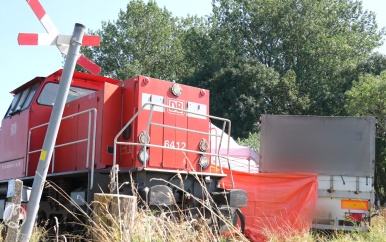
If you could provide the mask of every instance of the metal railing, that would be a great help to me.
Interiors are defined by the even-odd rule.
[[[115,137],[114,142],[113,167],[117,164],[117,145],[138,146],[142,146],[145,150],[149,147],[191,153],[202,155],[206,155],[210,157],[216,156],[215,169],[217,172],[217,164],[219,164],[220,170],[223,175],[223,170],[221,162],[216,162],[222,158],[228,160],[228,168],[230,172],[232,187],[234,187],[234,183],[233,179],[232,170],[229,161],[229,149],[230,139],[231,121],[227,119],[199,113],[191,111],[168,106],[163,104],[151,103],[145,103],[135,114],[123,127],[118,133]],[[144,109],[148,110],[150,109],[148,120],[146,127],[146,133],[149,134],[150,127],[151,125],[165,128],[207,135],[210,136],[220,137],[219,147],[216,147],[217,152],[216,153],[185,149],[178,148],[162,145],[157,145],[144,142],[144,144],[137,142],[127,142],[117,141],[122,134],[134,121]],[[152,119],[155,105],[157,107],[163,108],[164,110],[168,109],[172,109],[177,112],[182,112],[188,114],[192,114],[195,116],[199,116],[207,118],[212,119],[218,120],[223,122],[222,133],[220,134],[214,134],[210,132],[210,129],[208,125],[208,132],[205,132],[194,130],[178,127],[167,125],[160,123],[152,122]],[[226,156],[220,155],[221,145],[225,131],[226,126],[228,126],[228,140],[227,151]],[[146,169],[147,165],[146,157],[147,153],[145,152],[145,158],[142,166]]]
[[[89,169],[90,159],[90,147],[91,145],[91,165],[90,174],[91,172],[90,189],[94,188],[93,187],[93,181],[95,158],[95,153],[96,133],[97,111],[96,107],[91,109],[86,110],[76,113],[72,114],[62,118],[61,121],[77,116],[79,116],[83,114],[88,113],[88,125],[87,138],[79,139],[74,141],[56,145],[55,144],[53,153],[52,160],[51,172],[54,173],[55,167],[55,150],[58,148],[64,147],[81,143],[87,142],[86,159],[86,168]],[[48,126],[48,122],[40,125],[33,127],[29,130],[28,139],[27,149],[27,153],[26,174],[28,174],[29,162],[29,155],[36,153],[41,152],[42,149],[35,150],[31,151],[30,150],[32,131],[45,126]],[[93,130],[91,131],[92,126]]]

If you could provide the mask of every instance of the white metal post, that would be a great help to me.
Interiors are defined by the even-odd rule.
[[[24,242],[28,242],[30,239],[37,215],[46,177],[56,140],[67,97],[69,90],[76,63],[79,56],[79,51],[81,46],[85,28],[83,24],[76,23],[74,29],[70,44],[69,50],[67,55],[59,85],[58,92],[53,108],[47,130],[37,169],[35,175],[30,198],[27,208],[26,221],[23,225],[19,237],[19,241]]]

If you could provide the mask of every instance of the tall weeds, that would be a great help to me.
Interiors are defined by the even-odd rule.
[[[50,198],[60,205],[74,218],[72,224],[81,229],[80,235],[59,233],[60,227],[58,223],[52,228],[45,229],[45,227],[35,227],[31,240],[31,242],[54,241],[52,242],[65,241],[99,241],[126,242],[131,241],[138,242],[185,241],[183,242],[198,241],[208,242],[213,241],[249,241],[240,232],[238,228],[233,226],[231,222],[225,217],[221,213],[206,189],[204,182],[202,185],[205,199],[192,196],[200,205],[204,210],[210,212],[211,217],[198,213],[198,216],[193,216],[188,209],[180,209],[176,204],[168,207],[149,208],[144,201],[139,200],[141,205],[139,210],[135,214],[134,223],[130,224],[125,223],[127,214],[123,213],[118,216],[110,212],[111,210],[107,207],[102,206],[105,210],[101,218],[101,213],[96,213],[94,209],[95,204],[87,204],[85,200],[86,210],[73,201],[69,195],[64,192],[56,185],[47,181],[45,186],[56,190],[62,196],[67,200],[67,206],[63,205],[53,198]],[[354,241],[361,242],[368,241],[381,242],[385,241],[386,235],[386,222],[384,216],[377,216],[372,219],[372,223],[368,232],[354,231],[345,233],[336,231],[328,235],[329,236],[306,231],[302,232],[292,232],[285,227],[285,236],[283,239],[283,234],[277,234],[267,231],[265,237],[267,241],[277,242],[282,241],[300,241],[309,242],[313,241],[324,242],[349,242]],[[227,231],[223,233],[218,230],[218,224],[224,224]],[[169,183],[170,186],[183,190],[183,185],[178,186]],[[0,223],[0,232],[4,229],[5,225]],[[138,194],[135,188],[131,188],[135,196]],[[0,242],[4,242],[3,237],[0,236]],[[199,177],[195,177],[201,182],[203,182]]]
[[[209,211],[212,216],[211,219],[206,218],[202,213],[197,216],[192,216],[189,210],[180,209],[176,204],[169,207],[149,208],[144,201],[140,201],[141,209],[136,213],[133,225],[129,225],[125,223],[127,214],[121,212],[119,217],[103,204],[97,204],[105,211],[96,213],[94,208],[97,202],[88,204],[84,201],[88,211],[72,201],[71,197],[62,190],[55,183],[46,182],[46,186],[55,190],[71,204],[72,208],[59,203],[55,198],[50,198],[56,203],[60,205],[63,209],[67,210],[68,214],[74,218],[73,224],[83,228],[83,241],[109,241],[113,242],[140,241],[148,242],[153,241],[233,241],[248,241],[241,233],[239,228],[234,227],[228,219],[224,217],[217,207],[203,184],[203,189],[205,200],[192,196],[200,205],[205,211]],[[45,238],[49,237],[53,241],[80,241],[80,237],[69,234],[60,235],[54,232],[59,230],[59,228],[51,228],[48,233],[42,234],[40,238]],[[219,224],[225,225],[226,233],[220,233],[218,227]],[[138,195],[137,191],[133,188],[135,195]],[[177,189],[184,189],[181,187],[176,186]],[[40,236],[37,232],[35,236]],[[176,185],[169,184],[171,187]]]
[[[130,228],[124,227],[120,227],[116,219],[111,214],[111,219],[116,222],[108,226],[104,223],[96,222],[95,214],[92,210],[90,214],[81,210],[77,213],[69,212],[78,219],[74,222],[83,227],[84,231],[83,235],[65,234],[66,235],[55,234],[54,227],[48,230],[43,227],[35,227],[30,242],[41,242],[48,241],[52,242],[77,241],[105,241],[118,242],[125,241],[141,242],[182,241],[186,242],[201,241],[205,242],[216,241],[248,241],[245,237],[240,234],[238,229],[230,227],[230,233],[224,234],[218,234],[203,217],[199,218],[193,218],[187,215],[181,210],[177,212],[160,208],[157,212],[146,207],[136,214],[134,225]],[[301,241],[306,242],[365,242],[369,241],[373,242],[381,242],[385,241],[386,235],[386,219],[381,216],[377,216],[372,219],[372,223],[368,232],[357,231],[347,232],[335,231],[327,235],[305,231],[301,233],[293,233],[284,238],[280,235],[276,235],[271,233],[266,234],[267,241],[274,242],[288,241],[293,242]],[[0,222],[0,232],[4,229],[5,225]],[[0,242],[4,241],[2,236],[0,236]],[[91,204],[88,208],[92,209]]]
[[[279,242],[283,241],[294,242],[300,241],[305,242],[382,242],[386,241],[386,221],[385,217],[381,216],[377,216],[372,219],[372,223],[370,227],[368,232],[357,230],[352,231],[348,232],[340,231],[330,231],[327,233],[322,233],[310,232],[306,231],[302,233],[294,233],[290,235],[283,240],[283,237],[270,233],[267,237],[267,241],[272,242]]]

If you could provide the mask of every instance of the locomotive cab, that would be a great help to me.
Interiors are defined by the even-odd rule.
[[[0,180],[5,180],[13,178],[20,178],[34,176],[39,158],[39,154],[43,143],[48,123],[57,93],[62,70],[60,70],[47,77],[37,77],[11,92],[14,96],[13,100],[2,121],[2,126],[0,136]],[[80,73],[75,73],[72,81],[63,116],[73,115],[81,112],[87,109],[92,109],[96,110],[98,99],[103,98],[103,90],[118,89],[117,80]],[[77,168],[73,166],[68,166],[69,162],[75,164],[79,160],[84,158],[88,154],[78,154],[86,152],[73,152],[77,149],[86,149],[82,143],[71,145],[70,143],[65,147],[56,147],[49,171],[51,173],[77,170],[86,165],[81,165]],[[56,144],[62,144],[75,142],[85,136],[78,129],[87,129],[80,124],[87,119],[86,114],[80,114],[70,118],[62,120]],[[94,111],[92,119],[97,119],[97,112]],[[82,157],[76,158],[77,154]],[[70,162],[71,158],[75,161]]]
[[[31,105],[44,79],[45,78],[37,77],[11,92],[14,96],[14,97],[2,121],[2,125],[0,133],[0,180],[14,178],[19,178],[26,175],[25,168],[27,142],[25,142],[28,135],[28,128],[30,124],[30,118],[33,113]]]

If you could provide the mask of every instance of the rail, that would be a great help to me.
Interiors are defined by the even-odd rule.
[[[97,112],[97,108],[90,109],[75,113],[62,118],[61,121],[70,118],[84,114],[88,112],[88,127],[87,138],[79,139],[74,141],[56,145],[55,144],[53,153],[52,160],[51,172],[54,173],[55,167],[55,152],[56,148],[59,148],[81,143],[87,142],[86,164],[86,168],[89,169],[90,159],[90,147],[91,145],[91,167],[90,171],[91,175],[90,184],[90,189],[94,188],[93,187],[95,156],[96,131]],[[41,149],[30,151],[31,137],[32,131],[41,127],[48,126],[48,122],[40,125],[33,127],[29,130],[28,139],[27,149],[27,153],[26,174],[28,174],[29,162],[29,155],[36,153],[41,152]],[[92,123],[93,125],[93,129],[91,132]]]
[[[218,167],[217,166],[218,164],[222,174],[224,173],[221,162],[216,162],[221,160],[220,158],[228,160],[228,168],[230,172],[232,186],[234,189],[234,183],[232,171],[229,160],[229,147],[230,139],[231,121],[227,119],[199,113],[191,111],[173,107],[168,106],[163,104],[151,103],[145,103],[135,114],[123,127],[117,135],[115,136],[114,143],[113,168],[117,163],[117,145],[123,145],[142,146],[146,150],[147,147],[157,148],[197,154],[206,155],[210,157],[215,157],[215,170],[217,171]],[[177,148],[172,147],[163,145],[147,144],[145,141],[145,144],[140,143],[136,142],[124,142],[118,141],[119,138],[126,129],[130,126],[143,110],[147,108],[150,105],[150,111],[146,128],[146,133],[149,134],[150,126],[152,125],[165,128],[185,131],[193,133],[197,133],[207,135],[211,137],[214,136],[220,138],[219,147],[215,147],[217,148],[215,153],[193,150]],[[199,116],[220,121],[223,121],[222,134],[215,134],[211,133],[208,126],[208,132],[205,132],[167,125],[160,123],[152,122],[154,107],[158,107],[164,109],[171,108],[177,112],[182,112],[188,114],[192,114],[195,116]],[[221,145],[225,131],[226,126],[228,129],[228,140],[227,151],[226,156],[220,154]],[[147,162],[142,162],[145,169],[147,166]],[[146,161],[146,152],[144,153],[145,157],[144,160]]]

